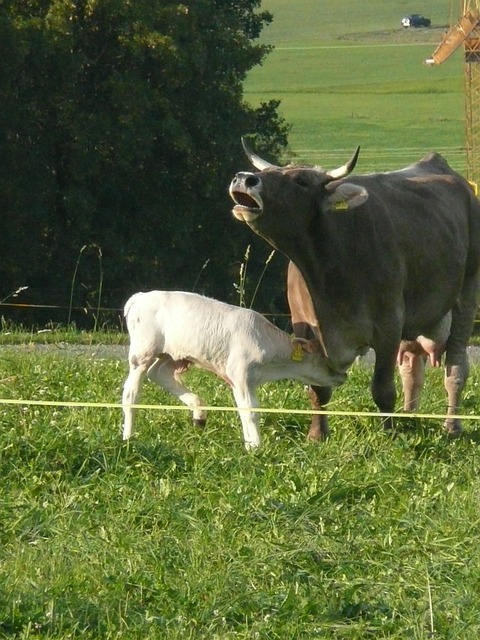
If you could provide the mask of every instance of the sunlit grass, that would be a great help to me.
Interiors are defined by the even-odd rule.
[[[480,557],[478,551],[478,420],[465,422],[465,436],[453,442],[443,436],[440,419],[424,420],[393,439],[382,432],[378,418],[332,416],[332,439],[321,445],[306,442],[308,416],[288,414],[288,409],[308,409],[307,398],[301,385],[290,381],[261,388],[262,406],[285,409],[285,413],[265,415],[262,426],[263,448],[253,455],[244,450],[237,414],[214,411],[204,432],[193,428],[187,411],[141,410],[136,435],[127,445],[121,441],[121,409],[1,406],[0,471],[3,481],[0,490],[0,636],[11,638],[306,638],[427,638],[433,626],[436,637],[476,637],[480,629],[477,595],[480,584]],[[0,396],[119,403],[127,366],[124,355],[108,358],[38,349],[3,349],[0,354]],[[336,391],[331,407],[354,412],[374,409],[369,392],[370,366],[354,366],[346,384]],[[215,406],[233,406],[230,391],[217,378],[192,370],[188,382]],[[443,413],[444,401],[441,371],[429,371],[422,412]],[[478,416],[480,368],[475,363],[465,394],[464,413]],[[173,403],[172,398],[151,384],[145,384],[144,403]]]
[[[281,100],[280,113],[292,127],[289,137],[290,147],[299,161],[327,166],[345,162],[346,151],[360,144],[362,149],[356,170],[364,173],[396,168],[418,160],[430,150],[439,150],[455,170],[465,172],[464,134],[465,126],[464,69],[460,51],[443,65],[431,69],[424,63],[440,42],[450,18],[448,7],[430,5],[423,10],[432,19],[433,29],[402,29],[400,19],[412,9],[393,0],[343,4],[332,0],[289,2],[282,0],[267,0],[263,5],[274,14],[274,23],[263,33],[263,41],[276,47],[262,65],[251,70],[245,84],[245,98],[254,105],[267,100]],[[410,149],[400,156],[401,149]]]
[[[112,344],[110,345],[127,344],[128,338],[126,332],[122,330],[119,322],[117,328],[113,325],[97,331],[85,331],[79,330],[75,325],[61,325],[42,329],[30,328],[4,321],[1,326],[0,331],[0,346],[13,345],[57,345],[60,349],[62,346],[75,344],[79,345]]]

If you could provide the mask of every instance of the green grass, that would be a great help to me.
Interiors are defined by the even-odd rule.
[[[50,344],[63,346],[70,345],[110,345],[127,344],[128,338],[126,332],[122,330],[122,322],[119,317],[116,322],[97,331],[90,331],[78,330],[74,324],[66,325],[55,324],[51,322],[47,324],[46,328],[28,327],[21,325],[16,325],[2,317],[0,319],[0,346],[17,345],[46,345]]]
[[[263,0],[262,7],[274,14],[274,22],[263,32],[263,39],[268,42],[273,42],[279,46],[294,45],[313,45],[319,42],[341,42],[353,39],[358,40],[380,38],[390,42],[408,34],[417,34],[408,36],[423,41],[430,41],[434,38],[432,34],[438,29],[442,30],[449,24],[451,16],[448,1],[433,3],[427,0],[420,0],[415,3],[416,10],[412,10],[411,0],[365,0],[361,2],[340,2],[336,0],[298,0],[294,3],[289,0]],[[401,17],[413,12],[423,13],[432,20],[432,29],[428,30],[421,29],[405,30],[400,26]],[[453,9],[453,19],[455,22],[460,12],[459,2]]]
[[[342,162],[359,143],[362,147],[358,169],[364,172],[395,168],[417,160],[430,150],[441,151],[455,170],[465,172],[464,135],[464,80],[461,53],[457,53],[444,65],[430,69],[424,63],[439,43],[450,20],[448,3],[417,2],[414,9],[432,18],[433,29],[402,29],[400,18],[412,11],[411,3],[373,0],[349,3],[332,0],[266,0],[262,5],[274,14],[273,24],[265,30],[262,41],[276,46],[263,65],[252,70],[245,85],[245,98],[254,105],[273,98],[281,101],[280,112],[291,125],[289,158],[330,167]],[[455,9],[453,21],[458,17]]]
[[[472,638],[479,636],[478,593],[480,588],[478,442],[478,421],[466,422],[464,437],[452,442],[443,437],[440,419],[426,420],[393,439],[382,432],[378,418],[332,416],[332,437],[325,445],[306,442],[307,415],[265,414],[263,427],[264,447],[255,455],[244,451],[239,420],[235,413],[212,412],[205,431],[194,430],[187,411],[141,410],[136,437],[126,445],[120,440],[121,409],[0,405],[1,422],[0,439],[0,638],[178,639],[395,638],[433,638]],[[126,358],[92,356],[90,350],[69,352],[32,346],[28,348],[3,348],[0,353],[0,397],[118,403],[127,369]],[[332,410],[372,411],[368,366],[354,367],[347,383],[335,393]],[[288,382],[261,388],[263,406],[291,409],[308,409],[307,399],[300,384]],[[216,378],[193,370],[189,381],[215,406],[232,406],[230,392]],[[430,370],[422,412],[442,413],[445,405],[441,371]],[[464,413],[478,416],[480,368],[474,365],[465,395]],[[145,404],[172,403],[172,399],[151,384],[145,384]]]
[[[126,335],[119,330],[109,330],[94,332],[80,331],[74,327],[64,327],[53,330],[39,330],[35,329],[29,330],[25,328],[18,328],[12,331],[0,332],[0,345],[4,346],[9,345],[61,345],[65,346],[73,344],[82,345],[108,345],[127,344],[128,339]]]

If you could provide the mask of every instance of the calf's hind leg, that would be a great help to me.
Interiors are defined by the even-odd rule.
[[[197,408],[204,405],[202,399],[186,387],[180,380],[179,367],[179,362],[175,361],[169,357],[166,359],[160,359],[153,364],[148,371],[148,378],[163,388],[177,398],[192,410],[193,414],[193,422],[195,426],[204,427],[207,419],[207,414],[205,410],[201,410]]]
[[[131,405],[138,404],[141,394],[141,386],[148,369],[152,362],[152,358],[140,362],[135,358],[131,358],[130,365],[129,374],[124,384],[122,399],[122,406],[124,415],[123,436],[124,441],[132,436],[133,432],[135,415],[137,411]]]

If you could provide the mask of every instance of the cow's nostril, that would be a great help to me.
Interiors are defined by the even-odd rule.
[[[245,185],[247,188],[251,188],[256,186],[259,182],[259,178],[257,176],[253,175],[249,176],[248,176],[245,181]]]

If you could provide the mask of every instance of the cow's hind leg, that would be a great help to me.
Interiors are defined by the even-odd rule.
[[[403,393],[404,397],[403,408],[404,412],[412,412],[417,410],[419,406],[421,393],[424,384],[425,374],[425,367],[426,357],[422,355],[414,355],[410,357],[405,356],[399,364],[398,367],[402,383]]]
[[[452,310],[452,321],[450,333],[447,343],[446,351],[444,385],[448,398],[447,418],[444,423],[444,427],[448,434],[455,437],[461,433],[462,427],[460,419],[453,416],[459,414],[461,397],[469,372],[469,363],[467,353],[467,348],[472,331],[477,307],[478,281],[478,273],[466,280],[459,300]]]
[[[178,372],[178,363],[169,357],[165,359],[157,361],[148,371],[148,378],[163,388],[178,399],[192,410],[193,414],[193,422],[195,426],[204,427],[207,419],[207,414],[205,410],[198,408],[204,405],[202,399],[185,386],[180,380]]]

